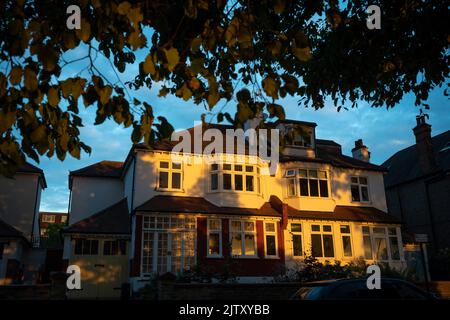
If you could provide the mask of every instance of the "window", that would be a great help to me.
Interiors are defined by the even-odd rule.
[[[142,228],[143,232],[142,239],[143,243],[142,250],[142,260],[141,265],[143,274],[160,274],[168,272],[176,273],[191,269],[195,264],[195,259],[196,219],[191,217],[175,216],[144,216]]]
[[[341,225],[340,228],[341,236],[343,247],[343,251],[344,257],[352,257],[352,249],[350,231],[350,226],[348,225]]]
[[[248,256],[252,257],[256,256],[256,237],[255,222],[246,220],[230,220],[230,234],[232,250],[232,255],[244,257]]]
[[[302,227],[300,223],[291,223],[291,227],[290,228],[292,236],[293,250],[293,256],[295,257],[299,257],[303,256],[302,235]]]
[[[276,223],[274,222],[265,222],[264,227],[265,225],[265,253],[266,257],[276,257],[278,256],[277,249],[277,242]]]
[[[287,145],[291,145],[310,148],[312,146],[311,141],[311,139],[312,133],[302,128],[291,127],[288,130],[286,137],[288,137],[287,144]]]
[[[334,251],[333,240],[332,229],[330,225],[322,225],[324,226],[316,225],[311,225],[311,235],[312,255],[315,257],[334,257]]]
[[[362,227],[363,235],[364,254],[364,258],[369,260],[373,259],[372,248],[372,244],[369,227],[365,226]]]
[[[369,202],[369,198],[368,181],[367,177],[351,177],[351,187],[352,201],[357,202]]]
[[[374,227],[372,230],[374,236],[375,246],[375,256],[377,260],[388,260],[388,253],[386,237],[386,231],[384,227]]]
[[[55,223],[55,215],[43,215],[42,218],[42,222],[53,223]]]
[[[208,222],[208,253],[207,251],[208,256],[221,256],[222,254],[222,236],[221,219],[209,219]]]
[[[182,190],[182,167],[181,163],[172,162],[170,161],[160,161],[159,166],[159,182],[158,187],[159,189],[174,190]]]
[[[399,244],[397,234],[397,229],[394,227],[390,228],[388,228],[389,244],[390,248],[391,258],[393,260],[400,260],[400,255]]]
[[[97,255],[98,253],[98,240],[86,239],[76,239],[75,242],[75,247],[74,254],[77,255]]]
[[[328,182],[328,175],[326,171],[301,169],[295,170],[286,170],[287,184],[287,195],[291,197],[297,195],[309,197],[322,197],[324,198],[329,197]],[[291,177],[294,175],[296,171],[298,182],[298,189],[297,191],[296,179]]]
[[[213,163],[210,168],[210,187],[211,191],[223,190],[253,192],[258,192],[259,188],[259,171],[252,165],[245,165],[237,164],[233,165],[228,163],[222,164]],[[255,179],[257,183],[255,186]]]
[[[64,215],[63,216],[62,215],[60,219],[61,223],[66,223],[67,219],[67,217],[68,216]]]
[[[45,236],[47,229],[45,228],[41,228],[40,231],[40,236]]]
[[[126,248],[127,242],[124,240],[116,240],[112,241],[108,240],[105,240],[103,246],[103,255],[108,256],[126,255]]]
[[[4,249],[5,245],[4,243],[0,243],[0,260],[2,260],[3,256]]]

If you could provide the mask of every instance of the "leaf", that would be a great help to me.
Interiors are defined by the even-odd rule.
[[[62,94],[65,99],[67,99],[70,95],[72,92],[73,83],[72,79],[69,78],[64,81],[63,80],[60,84],[62,90]]]
[[[164,97],[169,93],[169,89],[166,87],[162,87],[159,92],[158,97]]]
[[[4,111],[0,111],[0,134],[6,131],[15,123],[16,119],[16,112],[14,111],[10,111],[5,113]]]
[[[38,87],[38,83],[36,74],[31,68],[27,67],[26,66],[25,71],[24,84],[26,88],[30,91],[35,91]]]
[[[196,90],[200,88],[201,84],[199,80],[195,77],[194,77],[189,80],[189,87],[193,89],[194,90]]]
[[[310,47],[300,48],[294,47],[293,49],[295,57],[298,59],[305,62],[310,60],[312,56]]]
[[[48,102],[51,106],[56,107],[60,101],[60,99],[58,91],[55,87],[51,87],[47,93],[47,96]]]
[[[37,143],[44,139],[47,139],[46,129],[45,125],[40,125],[33,131],[32,131],[30,135],[30,139],[33,143]]]
[[[127,16],[132,23],[133,21],[134,26],[136,27],[143,19],[143,15],[139,7],[135,7],[137,8],[130,9],[127,15]]]
[[[76,34],[79,39],[86,43],[88,42],[91,35],[91,27],[89,22],[83,18],[82,17],[81,24],[81,28],[77,30],[76,29]]]
[[[268,104],[267,106],[267,110],[269,113],[270,118],[276,117],[281,120],[284,120],[285,118],[285,114],[284,109],[281,105],[277,104]]]
[[[112,93],[112,87],[108,85],[104,87],[100,90],[99,97],[100,95],[100,100],[101,104],[105,105],[107,104]]]
[[[74,145],[71,149],[70,151],[70,155],[75,158],[78,159],[80,159],[80,147],[78,145]]]
[[[135,31],[131,33],[130,34],[127,40],[128,40],[128,43],[132,46],[133,50],[139,49],[139,48],[143,47],[146,43],[146,39],[144,35],[139,31]]]
[[[22,76],[22,69],[18,66],[14,66],[11,71],[9,77],[11,84],[14,85],[20,84]]]
[[[152,55],[149,53],[145,59],[144,62],[143,67],[143,71],[148,74],[154,75],[156,72],[155,66],[153,60]]]
[[[125,1],[121,3],[120,3],[118,7],[117,8],[117,12],[121,15],[127,15],[130,10],[131,6],[131,4],[129,2]]]
[[[264,91],[268,96],[273,98],[276,99],[278,98],[278,85],[276,81],[271,77],[268,77],[264,79],[262,83]]]
[[[177,49],[172,47],[168,50],[164,49],[164,53],[165,53],[168,64],[168,69],[169,71],[173,71],[179,61],[179,54]]]
[[[176,95],[183,98],[186,101],[190,99],[192,95],[192,91],[188,88],[186,84],[185,83],[182,87],[177,90],[176,91]]]

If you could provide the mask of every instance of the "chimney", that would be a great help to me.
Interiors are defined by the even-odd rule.
[[[416,116],[417,125],[413,130],[416,140],[416,147],[418,154],[419,163],[423,173],[428,174],[434,170],[436,165],[433,150],[431,136],[431,125],[426,123],[424,115]]]
[[[370,153],[367,147],[363,144],[363,140],[361,139],[357,139],[359,140],[355,141],[355,146],[352,150],[352,154],[354,159],[360,160],[366,162],[370,162]]]

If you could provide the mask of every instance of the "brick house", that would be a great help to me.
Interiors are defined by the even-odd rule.
[[[54,225],[55,224],[59,225],[63,225],[67,223],[68,221],[68,214],[63,212],[40,212],[39,217],[39,226],[40,232],[39,232],[41,237],[45,235],[46,232],[50,225]]]
[[[382,261],[400,269],[405,266],[399,220],[387,213],[383,179],[384,168],[370,163],[370,153],[359,139],[351,157],[342,154],[341,146],[334,141],[317,139],[315,133],[316,123],[287,120],[272,124],[283,133],[294,137],[283,147],[275,173],[262,174],[270,163],[247,153],[218,154],[213,163],[200,153],[185,153],[180,160],[174,160],[172,149],[175,144],[164,141],[156,142],[150,150],[141,145],[134,145],[124,162],[103,161],[71,172],[69,176],[70,199],[69,226],[65,231],[64,256],[66,264],[79,264],[87,277],[82,278],[88,289],[71,293],[71,297],[110,297],[119,295],[119,283],[130,282],[133,291],[137,291],[147,283],[153,274],[178,273],[200,266],[218,274],[223,272],[226,263],[231,259],[238,281],[267,281],[291,268],[296,268],[306,255],[313,255],[321,261],[339,261],[346,263],[361,258],[369,263]],[[223,132],[233,127],[224,125],[200,125],[200,130],[213,129]],[[111,284],[99,279],[112,279]],[[296,135],[299,127],[302,134]]]

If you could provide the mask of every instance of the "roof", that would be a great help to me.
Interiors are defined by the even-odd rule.
[[[418,179],[425,176],[419,162],[419,157],[416,145],[415,144],[397,152],[382,164],[382,165],[390,171],[385,176],[385,183],[386,187],[390,187],[413,180]],[[446,171],[450,170],[450,148],[445,149],[450,145],[450,130],[442,133],[431,138],[434,156],[436,161],[437,169],[440,170]]]
[[[278,120],[274,122],[274,125],[276,125],[280,123],[297,124],[303,125],[316,127],[317,125],[316,123],[312,122],[303,121],[297,120],[286,119],[282,120]]]
[[[270,216],[281,217],[283,204],[279,198],[275,196],[271,196],[269,201],[265,203],[259,208],[225,207],[220,207],[201,197],[167,196],[159,195],[152,198],[140,206],[136,208],[136,211],[152,212],[183,213],[193,213],[237,215],[260,216]],[[398,219],[378,209],[371,207],[336,206],[334,212],[326,212],[304,211],[298,210],[290,206],[287,206],[289,217],[295,218],[319,220],[330,220],[353,221],[367,222],[390,223],[400,223]]]
[[[122,172],[123,162],[116,161],[112,161],[104,160],[80,169],[74,171],[70,171],[70,176],[98,177],[104,177],[119,178]]]
[[[23,233],[18,230],[1,219],[0,220],[0,238],[25,238],[23,234]]]
[[[65,228],[63,232],[66,233],[99,234],[115,234],[126,235],[130,234],[130,221],[127,200],[125,198],[111,206],[96,213],[87,218],[73,224]]]
[[[27,173],[38,174],[41,176],[42,180],[42,187],[45,188],[47,187],[44,171],[36,166],[33,165],[27,162],[24,163],[24,164],[19,167],[16,171],[18,173]]]

